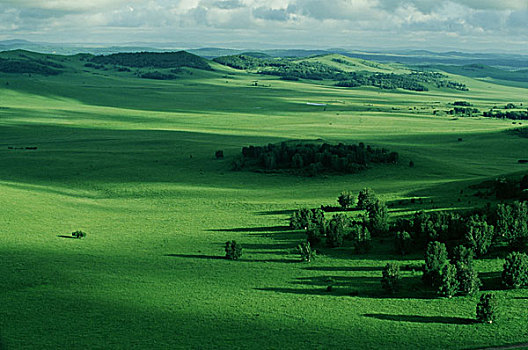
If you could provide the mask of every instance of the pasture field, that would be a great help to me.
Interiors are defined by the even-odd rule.
[[[528,342],[528,290],[500,291],[501,256],[476,261],[485,290],[497,290],[503,318],[491,325],[473,323],[477,296],[446,299],[430,294],[422,285],[420,272],[403,271],[403,291],[390,298],[383,294],[380,283],[381,269],[390,260],[407,266],[424,263],[421,254],[401,258],[393,252],[391,238],[374,240],[374,249],[366,255],[354,255],[351,248],[322,249],[316,261],[302,264],[294,249],[305,233],[287,230],[289,214],[297,208],[335,205],[340,191],[372,187],[391,207],[393,218],[420,210],[460,209],[484,206],[487,201],[473,196],[467,186],[504,175],[521,175],[528,171],[527,165],[516,162],[528,156],[528,140],[509,133],[513,122],[498,119],[433,116],[433,110],[446,110],[453,101],[465,100],[482,110],[511,102],[528,104],[528,89],[496,84],[492,80],[449,75],[470,87],[468,92],[434,88],[426,92],[395,91],[372,88],[338,88],[327,82],[302,81],[294,82],[239,71],[211,63],[214,72],[187,69],[180,79],[165,81],[140,79],[128,73],[73,69],[57,76],[0,73],[0,268],[2,305],[0,309],[0,338],[5,349],[170,348],[206,348],[257,349],[319,348],[466,349]],[[231,162],[246,145],[260,145],[294,139],[352,143],[362,142],[400,152],[399,165],[377,165],[359,174],[310,177],[231,171]],[[240,261],[223,260],[223,242],[234,239],[243,244],[244,254]],[[87,233],[85,240],[63,238],[79,228]],[[215,160],[215,150],[224,150],[225,159]],[[423,204],[409,202],[410,198],[423,198]],[[36,146],[37,150],[9,149]],[[325,292],[330,280],[334,291]],[[306,103],[322,103],[328,106],[313,106]]]

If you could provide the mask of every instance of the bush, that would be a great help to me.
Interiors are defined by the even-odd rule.
[[[238,260],[242,255],[242,246],[234,240],[232,241],[227,241],[225,245],[226,258],[230,260]]]
[[[86,237],[86,233],[82,231],[78,230],[73,232],[71,233],[73,234],[71,234],[73,238],[80,239]]]
[[[365,225],[358,224],[354,224],[351,228],[349,236],[350,236],[353,242],[354,249],[357,254],[368,253],[372,247],[371,242],[371,237],[370,233],[368,229]]]
[[[357,205],[358,209],[363,210],[367,209],[371,203],[375,202],[377,199],[377,197],[373,190],[369,188],[365,188],[359,192]]]
[[[478,322],[485,323],[493,323],[497,319],[498,315],[498,304],[495,295],[490,293],[491,294],[483,294],[480,299],[476,307],[476,318]]]
[[[503,267],[502,278],[502,283],[508,288],[520,288],[528,286],[528,256],[524,253],[516,252],[512,252],[507,256]]]
[[[479,278],[478,279],[478,274],[474,266],[474,254],[472,250],[460,245],[454,249],[453,256],[453,262],[456,268],[457,274],[457,278],[459,285],[459,293],[466,295],[471,295],[477,292],[481,286],[481,282]]]
[[[457,292],[459,287],[459,283],[457,279],[457,269],[453,264],[447,263],[442,269],[440,282],[439,289],[439,294],[444,296],[448,298],[452,298]]]
[[[303,208],[298,210],[293,213],[290,219],[290,228],[293,229],[307,229],[307,228],[312,221],[314,216],[313,217],[313,212],[309,209]]]
[[[442,272],[444,268],[448,263],[448,256],[445,244],[435,241],[428,244],[425,256],[425,261],[423,277],[425,283],[433,287],[439,287],[441,280]]]
[[[224,155],[223,150],[217,150],[215,153],[215,155],[216,159],[220,159],[224,157]]]
[[[528,237],[528,205],[524,202],[520,202],[516,201],[510,205],[504,204],[499,204],[497,210],[497,228],[498,234],[508,242],[511,248],[523,248]]]
[[[494,236],[494,227],[490,225],[482,218],[476,215],[470,217],[467,226],[467,231],[465,237],[468,244],[473,250],[477,256],[482,256],[486,254],[493,240]]]
[[[381,283],[383,289],[388,293],[392,294],[399,290],[399,286],[400,274],[400,270],[398,265],[394,263],[388,263],[384,268],[382,272],[382,276]]]
[[[338,202],[341,207],[346,210],[352,206],[353,206],[354,202],[354,197],[351,192],[345,191],[341,193],[341,194],[338,198]]]
[[[395,235],[395,244],[396,252],[402,255],[402,256],[405,255],[410,252],[412,241],[411,237],[409,233],[405,231],[401,231],[403,232],[397,232]]]
[[[311,248],[310,242],[301,242],[297,247],[299,253],[301,258],[301,261],[306,262],[310,262],[315,259],[316,251]]]

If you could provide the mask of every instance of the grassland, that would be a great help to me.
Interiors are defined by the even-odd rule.
[[[334,87],[332,82],[290,82],[246,73],[211,63],[213,72],[188,69],[175,81],[153,81],[134,77],[131,73],[85,69],[75,58],[64,58],[67,72],[56,76],[0,74],[0,222],[1,282],[0,335],[7,349],[108,348],[389,348],[398,349],[420,348],[457,349],[528,342],[527,291],[498,291],[503,318],[495,325],[481,325],[468,322],[474,318],[476,297],[437,298],[423,290],[419,273],[404,272],[405,291],[395,297],[385,297],[380,288],[381,268],[389,261],[420,265],[422,256],[399,257],[393,254],[391,242],[376,241],[372,253],[354,256],[350,248],[325,250],[312,265],[300,263],[292,250],[305,234],[286,230],[288,214],[295,209],[333,203],[343,189],[355,191],[369,185],[395,206],[391,209],[395,216],[432,208],[432,204],[410,204],[410,197],[431,198],[437,208],[454,209],[484,205],[484,201],[470,195],[468,185],[501,175],[527,173],[527,168],[516,160],[527,157],[528,140],[505,132],[516,125],[503,120],[433,116],[433,110],[448,109],[449,103],[464,99],[482,110],[511,102],[528,104],[526,89],[450,75],[470,87],[468,92],[434,89],[427,92],[387,91],[372,88],[350,89]],[[399,166],[377,166],[357,175],[310,177],[230,171],[230,161],[245,146],[294,139],[320,139],[332,142],[363,142],[397,151],[402,159]],[[477,261],[485,291],[498,289],[502,259],[492,258]],[[245,246],[242,261],[231,262],[222,259],[224,242],[234,238]],[[84,240],[62,238],[78,228],[89,233]],[[224,149],[225,160],[214,160],[214,151]],[[325,292],[329,278],[334,281],[334,292]],[[37,146],[37,150],[13,150],[7,148]],[[306,102],[325,103],[327,107],[309,106]],[[412,158],[415,168],[406,166]]]

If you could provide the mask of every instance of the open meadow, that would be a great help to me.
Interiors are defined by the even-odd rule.
[[[287,80],[231,68],[209,61],[213,71],[185,68],[172,80],[141,79],[128,72],[86,68],[77,56],[57,56],[66,69],[58,75],[0,73],[0,274],[1,278],[0,338],[5,349],[138,348],[211,348],[252,349],[325,348],[460,349],[528,342],[528,290],[503,290],[500,280],[504,255],[491,255],[475,261],[485,291],[496,291],[501,311],[500,323],[482,324],[474,322],[477,296],[442,298],[424,288],[419,270],[402,270],[402,292],[387,296],[380,287],[381,271],[388,261],[411,266],[423,265],[423,252],[402,256],[394,252],[392,236],[374,238],[370,253],[355,255],[349,245],[338,248],[319,247],[316,261],[301,263],[295,246],[306,237],[305,232],[288,229],[289,218],[294,210],[334,204],[342,190],[358,191],[370,186],[389,206],[392,218],[408,216],[419,210],[462,210],[498,204],[496,198],[477,198],[470,186],[502,176],[521,176],[528,173],[528,165],[517,162],[528,157],[528,140],[511,131],[520,125],[507,119],[455,116],[444,113],[456,101],[467,101],[482,111],[509,103],[528,105],[528,89],[496,83],[492,78],[474,78],[444,73],[467,86],[469,91],[433,87],[426,91],[361,87],[338,87],[326,80]],[[331,144],[360,142],[400,153],[398,165],[377,164],[353,175],[324,174],[312,177],[276,172],[232,171],[231,161],[240,155],[242,147],[287,141],[320,139]],[[243,245],[243,256],[237,262],[224,259],[224,243],[233,239]],[[76,229],[88,233],[84,239],[70,239]],[[376,69],[403,72],[405,68],[387,65]],[[224,150],[224,159],[215,159],[216,150]]]

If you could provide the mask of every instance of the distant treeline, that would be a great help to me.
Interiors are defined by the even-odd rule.
[[[337,145],[328,144],[298,143],[294,144],[283,142],[279,144],[269,144],[265,146],[251,146],[242,148],[242,157],[234,162],[233,167],[237,171],[244,168],[255,169],[260,169],[268,171],[279,170],[293,170],[305,175],[314,176],[323,172],[350,173],[356,173],[366,168],[369,163],[397,163],[399,156],[397,152],[391,152],[383,148],[373,148],[362,143],[355,145],[346,145],[341,143]]]
[[[145,68],[149,67],[154,68],[173,68],[186,67],[207,70],[213,70],[207,62],[207,61],[200,57],[184,51],[177,52],[168,52],[158,53],[152,52],[130,53],[120,53],[108,55],[96,56],[91,58],[90,61],[97,64],[105,64],[139,68]]]
[[[244,55],[235,55],[215,58],[214,61],[227,66],[238,69],[257,70],[259,74],[280,76],[284,80],[296,80],[300,79],[321,80],[335,80],[337,86],[346,87],[372,86],[384,89],[394,89],[398,88],[415,91],[428,91],[426,84],[434,85],[440,88],[447,88],[465,91],[469,90],[465,85],[457,82],[446,80],[447,76],[439,73],[427,72],[413,72],[410,74],[405,74],[362,72],[347,72],[323,63],[302,61],[300,62],[289,59],[280,59],[260,58]],[[335,62],[341,63],[346,61],[333,58]]]
[[[57,75],[63,72],[58,69],[63,68],[63,66],[54,62],[37,59],[32,59],[28,57],[25,59],[4,59],[0,58],[0,72],[7,73],[27,73],[31,74],[52,75]]]

